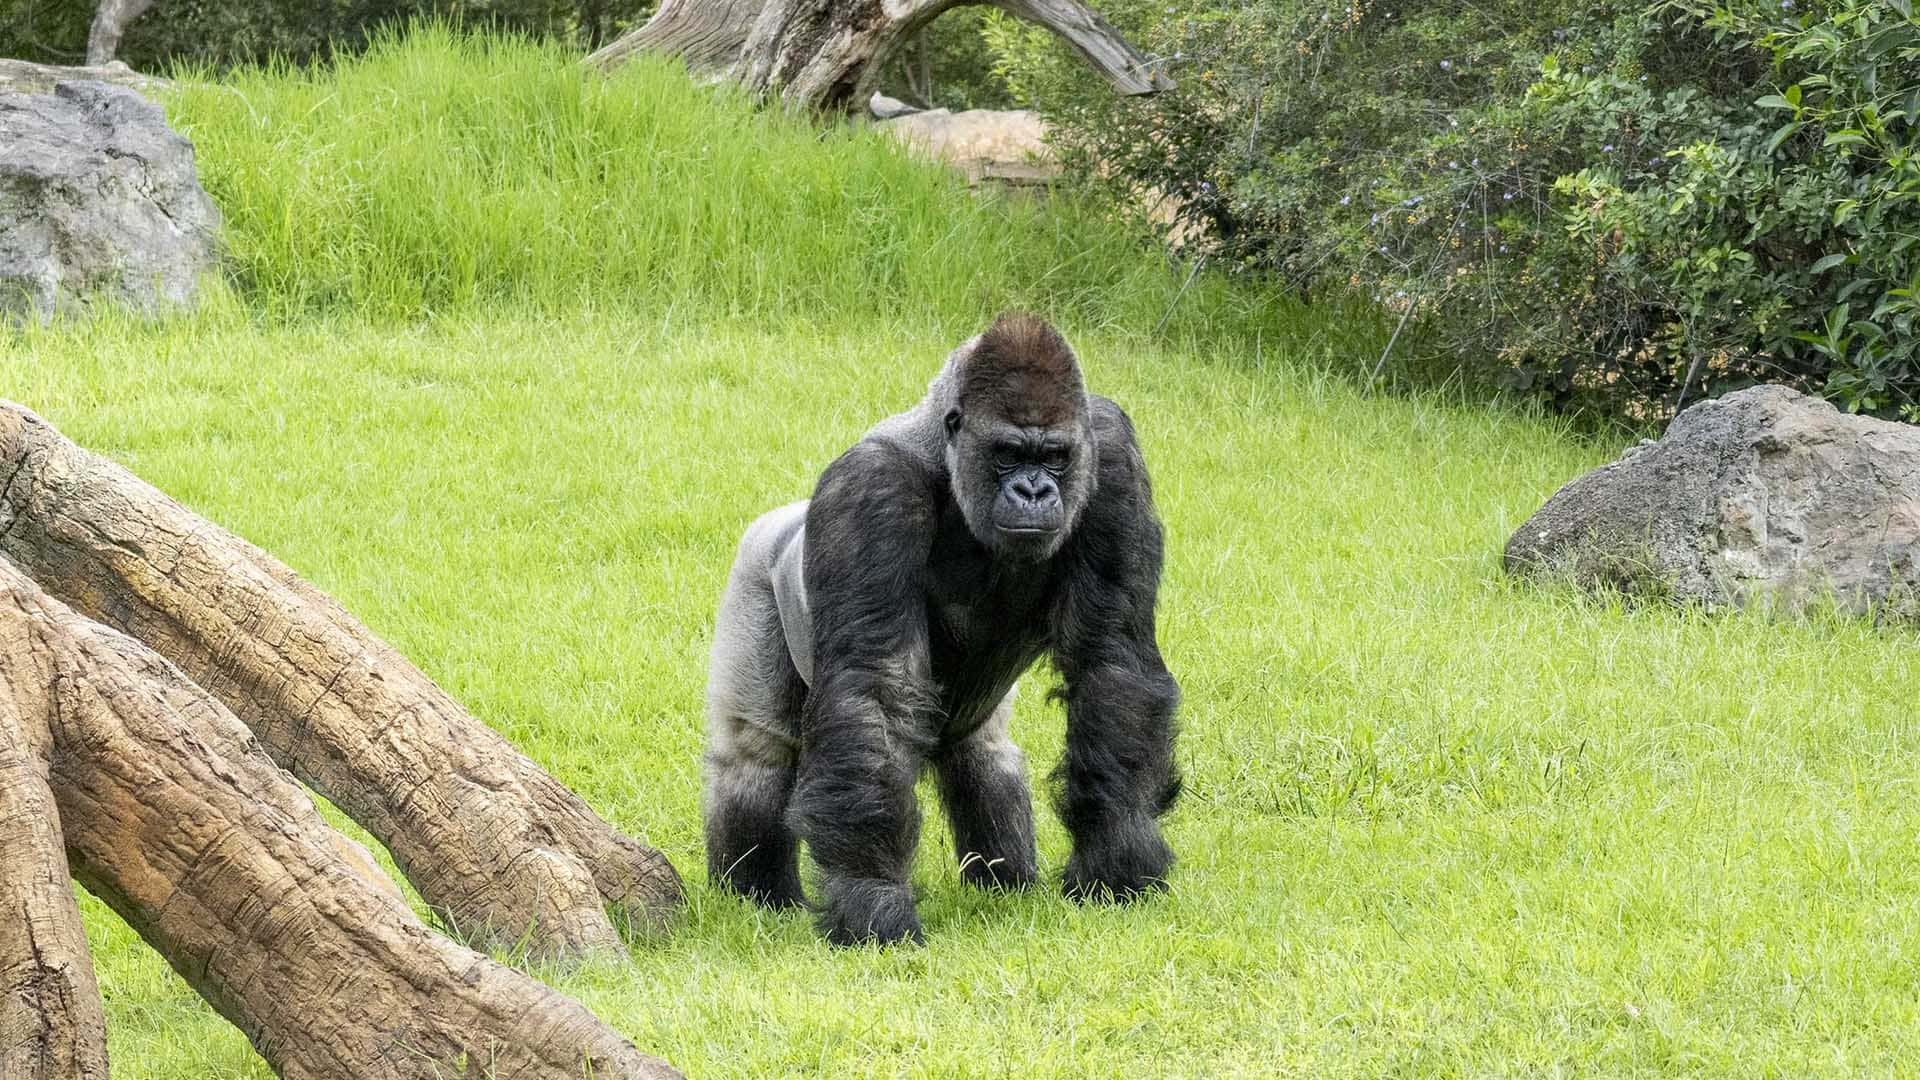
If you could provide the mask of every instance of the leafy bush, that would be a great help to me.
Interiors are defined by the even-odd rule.
[[[1318,292],[1353,290],[1384,305],[1408,327],[1377,373],[1470,381],[1544,396],[1559,406],[1658,419],[1685,401],[1759,381],[1782,381],[1825,392],[1853,409],[1920,420],[1920,377],[1914,335],[1920,183],[1914,159],[1920,107],[1920,25],[1906,0],[1664,0],[1655,7],[1453,0],[1405,8],[1378,0],[1258,0],[1240,4],[1108,4],[1106,9],[1147,51],[1172,61],[1182,89],[1147,101],[1116,100],[1088,83],[1048,41],[1012,20],[991,20],[986,37],[1014,94],[1052,115],[1065,156],[1090,180],[1136,198],[1143,189],[1173,195],[1186,221],[1204,226],[1214,259]]]
[[[989,11],[978,6],[953,8],[921,29],[884,67],[880,82],[881,92],[923,108],[943,107],[955,110],[1009,108],[1013,102],[1003,82],[993,74],[993,61],[982,28]]]

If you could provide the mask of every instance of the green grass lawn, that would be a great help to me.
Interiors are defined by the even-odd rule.
[[[1912,630],[1638,609],[1508,584],[1497,565],[1501,543],[1559,484],[1620,449],[1510,411],[1363,393],[1337,372],[1370,367],[1382,336],[1363,318],[1280,303],[1203,278],[1153,335],[1183,276],[1086,212],[983,203],[862,136],[813,134],[683,90],[674,72],[646,69],[590,91],[554,53],[425,37],[330,77],[261,76],[186,92],[173,106],[232,225],[240,284],[199,315],[152,328],[115,320],[0,337],[0,391],[306,574],[616,823],[664,848],[689,881],[690,911],[665,943],[634,945],[631,964],[541,974],[691,1076],[1852,1076],[1905,1074],[1920,1057],[1920,815],[1913,753],[1920,682]],[[1083,353],[1091,386],[1126,405],[1141,431],[1169,538],[1161,642],[1182,687],[1187,794],[1166,823],[1180,859],[1169,896],[1125,909],[1075,907],[1049,889],[1007,899],[963,888],[944,829],[930,812],[915,873],[928,947],[832,951],[800,916],[767,916],[706,887],[698,831],[700,712],[710,621],[740,529],[765,507],[806,495],[819,469],[875,420],[914,401],[952,343],[1013,302],[1055,314]],[[107,1005],[116,1078],[267,1077],[265,1065],[101,904],[84,906]],[[490,85],[557,116],[537,166],[446,153],[493,131],[456,104]],[[1015,726],[1039,780],[1060,750],[1060,708],[1023,694]],[[640,165],[586,135],[657,111],[679,118]],[[758,154],[791,170],[784,203],[728,192]],[[380,109],[377,87],[437,80],[445,93]],[[671,159],[692,172],[669,189],[628,174]],[[1065,834],[1043,813],[1042,863],[1058,872]],[[503,105],[494,121],[522,137],[540,129]],[[447,173],[425,190],[414,160]]]

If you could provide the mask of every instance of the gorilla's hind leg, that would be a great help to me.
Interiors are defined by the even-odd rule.
[[[807,691],[784,632],[773,577],[775,561],[801,525],[804,503],[767,513],[753,523],[743,539],[717,616],[707,689],[704,817],[710,881],[776,909],[805,903],[797,868],[797,840],[785,820],[794,787],[798,746],[797,722]]]
[[[950,823],[963,877],[970,883],[981,888],[1026,888],[1036,881],[1037,863],[1031,801],[1024,756],[1008,734],[1014,692],[1010,691],[984,725],[936,759],[936,771],[942,802]]]
[[[715,884],[774,909],[801,907],[805,902],[797,866],[797,839],[784,820],[796,776],[791,759],[781,763],[778,754],[765,753],[772,747],[747,745],[770,737],[762,733],[735,732],[737,737],[711,747],[707,756],[705,826],[709,876]]]

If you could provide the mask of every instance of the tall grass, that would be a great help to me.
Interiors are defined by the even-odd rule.
[[[1028,307],[1087,329],[1145,332],[1161,325],[1171,338],[1293,334],[1303,311],[1291,299],[1236,290],[1145,249],[1132,233],[1065,196],[1049,200],[971,192],[958,177],[925,167],[864,125],[824,128],[804,119],[746,109],[732,92],[698,86],[675,64],[645,58],[603,78],[554,45],[424,27],[329,68],[248,70],[215,85],[189,81],[172,101],[173,118],[198,146],[203,181],[227,214],[234,267],[250,303],[276,315],[335,310],[381,319],[408,319],[509,302],[550,311],[612,308],[660,323],[718,318],[815,322],[881,318],[948,329],[975,324],[998,309]],[[1365,317],[1338,321],[1341,334],[1377,330]]]

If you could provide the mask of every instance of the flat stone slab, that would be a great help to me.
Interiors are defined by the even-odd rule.
[[[147,95],[171,85],[168,80],[140,73],[117,59],[97,66],[67,66],[42,64],[14,59],[0,58],[0,93],[50,93],[58,83],[70,81],[91,81],[127,86]]]
[[[883,104],[895,114],[878,122],[877,127],[923,156],[961,170],[972,184],[991,181],[1014,186],[1047,184],[1060,176],[1051,147],[1045,142],[1046,126],[1037,113],[1027,110],[968,110],[955,113],[945,109],[901,112]]]

